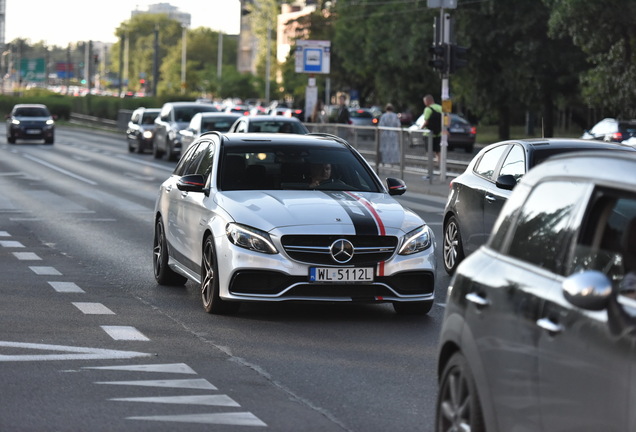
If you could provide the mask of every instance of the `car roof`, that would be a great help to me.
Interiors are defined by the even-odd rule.
[[[629,151],[636,151],[633,147],[621,143],[605,142],[593,140],[587,140],[575,138],[527,138],[529,139],[511,140],[498,142],[486,147],[494,146],[502,144],[511,144],[518,143],[527,148],[533,149],[546,148],[577,148],[581,147],[587,149],[623,149]]]
[[[299,122],[301,121],[296,117],[290,117],[275,115],[259,115],[255,116],[249,115],[246,116],[244,115],[239,118],[242,119],[247,119],[250,121],[264,122],[268,121]]]
[[[636,153],[627,152],[593,151],[572,152],[556,155],[531,169],[520,181],[531,186],[548,177],[571,178],[585,179],[597,184],[614,185],[619,188],[636,191],[636,178],[633,174],[636,169]]]
[[[337,147],[350,148],[350,145],[338,137],[326,134],[297,134],[275,133],[223,133],[223,144],[228,147],[239,146],[243,145],[247,143],[254,145],[274,143],[278,145],[294,145],[311,146],[318,145],[322,147]],[[215,132],[210,132],[210,134],[219,134]]]
[[[236,113],[228,112],[200,112],[195,114],[195,116],[208,117],[228,117],[237,119],[242,116],[241,115]]]
[[[46,105],[42,104],[17,104],[12,108],[46,108],[48,109]]]
[[[210,103],[205,103],[189,101],[177,101],[175,102],[168,102],[164,104],[166,105],[181,106],[209,106],[216,107],[214,104]]]

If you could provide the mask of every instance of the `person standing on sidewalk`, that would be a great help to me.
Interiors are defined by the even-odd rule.
[[[433,96],[429,94],[426,94],[423,99],[425,106],[423,113],[424,121],[422,127],[430,130],[433,137],[433,151],[435,156],[435,160],[438,164],[440,160],[440,150],[442,126],[441,124],[442,120],[442,109],[441,105],[435,103]],[[425,135],[425,142],[427,142],[426,137]]]
[[[380,163],[392,165],[400,163],[400,151],[398,130],[380,130]],[[383,127],[398,128],[401,126],[400,121],[394,110],[393,104],[388,103],[385,108],[385,112],[381,115],[378,126]]]
[[[350,114],[349,109],[346,103],[346,97],[343,95],[339,95],[339,108],[337,113],[336,122],[340,124],[351,125]],[[349,131],[349,127],[338,127],[338,134],[342,139],[348,140]]]

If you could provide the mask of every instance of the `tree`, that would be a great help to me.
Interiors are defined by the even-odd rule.
[[[636,15],[636,2],[628,0],[543,0],[551,10],[550,25],[551,34],[558,36],[569,36],[580,49],[584,52],[591,67],[582,71],[581,76],[584,99],[590,107],[598,107],[618,117],[627,117],[632,118],[636,116],[636,88],[633,84],[636,80],[636,27],[633,20]]]

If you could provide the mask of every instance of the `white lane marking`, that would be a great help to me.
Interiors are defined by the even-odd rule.
[[[266,427],[267,425],[250,412],[237,412],[235,413],[199,414],[193,414],[166,416],[129,417],[126,419],[133,420],[161,421],[172,422],[194,423],[205,424],[218,424],[240,426],[255,426]]]
[[[213,406],[236,407],[240,407],[240,405],[227,395],[193,395],[191,396],[176,396],[154,397],[140,397],[118,398],[112,398],[109,400],[116,401],[139,402],[174,404],[187,404]]]
[[[116,385],[126,385],[135,386],[154,387],[177,388],[207,390],[219,390],[206,379],[176,379],[174,380],[147,380],[125,381],[95,382],[95,384]]]
[[[98,185],[98,183],[78,175],[71,172],[49,163],[41,159],[32,156],[28,154],[23,154],[23,158],[24,157],[35,162],[52,169],[66,175],[91,185]]]
[[[0,237],[11,237],[11,235],[6,231],[0,231]]]
[[[24,246],[21,242],[17,241],[0,241],[0,246],[8,248],[23,248]]]
[[[129,326],[100,326],[104,331],[115,340],[130,340],[145,341],[149,341],[149,339],[139,331],[133,327]]]
[[[47,266],[29,266],[29,267],[35,274],[40,275],[63,275],[58,270],[53,267]]]
[[[177,363],[173,364],[159,364],[137,365],[112,366],[94,367],[85,367],[85,369],[112,370],[137,371],[138,372],[156,372],[167,373],[190,374],[197,374],[194,370],[185,363]]]
[[[42,260],[37,254],[30,252],[13,252],[13,254],[18,260],[31,261],[35,261]]]
[[[105,314],[110,314],[114,315],[115,313],[107,307],[101,303],[79,302],[72,302],[72,304],[78,308],[82,313],[87,314],[94,314],[98,315]]]
[[[78,286],[72,282],[53,282],[49,281],[48,284],[52,286],[57,292],[64,293],[84,293],[85,291]]]
[[[0,341],[0,347],[27,349],[50,351],[55,351],[58,353],[52,354],[14,355],[4,355],[0,354],[0,362],[17,361],[41,361],[64,360],[85,360],[108,359],[127,359],[139,357],[151,357],[153,354],[130,351],[122,351],[93,348],[67,346],[44,344],[22,343],[16,342]]]

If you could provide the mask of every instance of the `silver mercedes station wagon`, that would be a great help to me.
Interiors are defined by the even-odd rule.
[[[241,303],[252,301],[269,302],[292,301],[392,303],[396,313],[427,314],[433,304],[436,266],[434,233],[416,213],[401,206],[392,196],[406,192],[405,182],[389,177],[384,185],[361,155],[345,141],[331,135],[265,134],[226,134],[211,132],[201,135],[184,153],[171,176],[161,185],[155,207],[153,261],[155,280],[161,285],[183,285],[188,280],[200,285],[203,304],[206,312],[220,314],[237,312]]]

